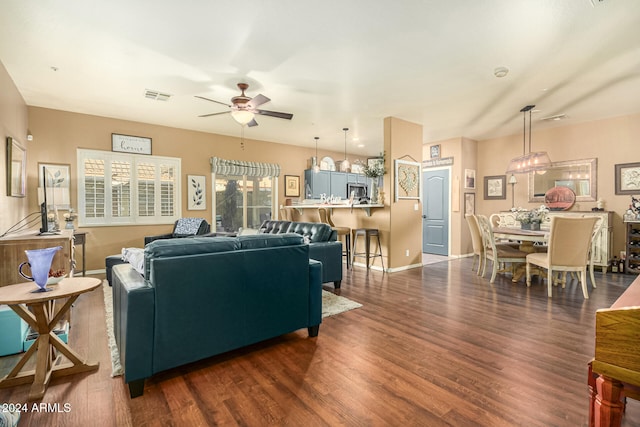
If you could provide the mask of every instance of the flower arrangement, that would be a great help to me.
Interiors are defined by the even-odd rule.
[[[72,222],[75,220],[77,216],[73,208],[70,208],[68,212],[63,215],[66,222]]]
[[[380,156],[383,161],[377,161],[372,164],[366,164],[363,168],[363,172],[366,177],[373,178],[377,178],[382,176],[386,174],[386,170],[384,166],[385,162],[385,157],[383,152]]]
[[[528,210],[520,207],[516,208],[512,208],[511,211],[515,213],[516,220],[523,224],[530,224],[535,223],[539,224],[544,221],[549,211],[549,210],[545,205],[541,205],[538,209]]]

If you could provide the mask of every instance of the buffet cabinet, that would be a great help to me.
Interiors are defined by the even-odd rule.
[[[2,259],[0,266],[0,286],[4,286],[28,281],[19,275],[18,268],[21,263],[28,261],[24,250],[40,249],[58,246],[63,248],[54,255],[51,268],[55,270],[64,270],[65,274],[69,275],[74,264],[74,257],[73,230],[60,230],[60,234],[52,235],[39,235],[36,231],[7,236],[0,239],[0,259]],[[28,267],[23,271],[28,272]]]
[[[600,228],[594,239],[592,246],[594,261],[594,265],[601,267],[602,272],[606,272],[613,252],[613,212],[607,211],[550,211],[541,225],[541,230],[549,230],[552,217],[556,216],[573,217],[598,217],[601,224]],[[515,218],[515,213],[509,211],[496,214],[499,221],[499,226],[508,227],[520,227],[520,223]],[[599,226],[597,221],[596,226]]]

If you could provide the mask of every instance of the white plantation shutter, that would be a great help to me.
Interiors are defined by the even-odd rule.
[[[77,153],[78,163],[78,218],[80,226],[94,225],[161,224],[174,223],[181,211],[179,189],[179,183],[181,159],[110,152],[94,150],[78,149]]]

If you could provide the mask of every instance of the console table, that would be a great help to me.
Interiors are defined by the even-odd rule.
[[[94,278],[66,278],[51,287],[52,291],[44,292],[32,292],[38,288],[33,282],[22,283],[0,287],[0,304],[6,304],[32,327],[39,334],[37,339],[25,353],[10,373],[0,380],[0,388],[4,388],[27,383],[32,383],[28,398],[32,401],[42,398],[51,378],[69,375],[98,369],[100,363],[83,360],[53,332],[55,326],[69,310],[80,294],[94,290],[101,285],[101,280]],[[20,373],[27,362],[35,353],[36,365],[35,370]],[[56,309],[56,300],[67,299]],[[68,359],[69,363],[61,363],[62,355]]]

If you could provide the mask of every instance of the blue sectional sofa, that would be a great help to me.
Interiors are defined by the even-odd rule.
[[[140,396],[144,390],[144,380],[156,373],[307,327],[309,336],[317,336],[321,322],[322,302],[322,263],[309,258],[309,246],[299,234],[282,234],[274,235],[259,234],[239,237],[194,237],[187,239],[156,240],[144,248],[144,275],[139,274],[130,263],[113,265],[112,272],[114,318],[114,333],[124,371],[124,379],[129,386],[131,397]]]
[[[340,288],[343,275],[342,250],[342,242],[337,241],[337,233],[330,225],[323,223],[286,221],[280,220],[267,220],[262,223],[258,233],[272,234],[293,233],[301,235],[309,245],[309,257],[323,263],[323,283],[333,282],[336,289]]]

